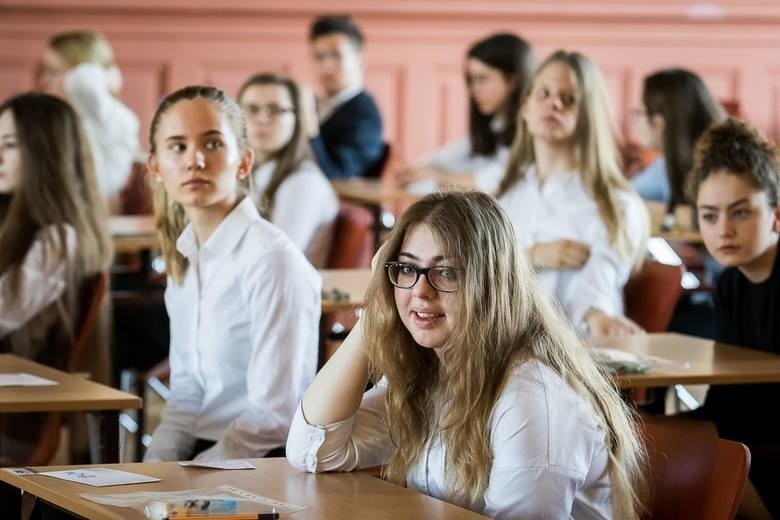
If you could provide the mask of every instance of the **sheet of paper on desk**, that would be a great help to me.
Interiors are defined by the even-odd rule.
[[[29,386],[44,386],[57,385],[57,382],[27,373],[2,373],[0,376],[0,387]]]
[[[627,351],[616,349],[600,347],[594,347],[593,351],[595,359],[617,373],[643,373],[653,366],[664,363],[672,363],[669,360],[653,356],[646,356]]]
[[[37,474],[98,487],[132,484],[156,482],[160,481],[161,479],[144,475],[121,471],[103,468],[80,469],[59,471],[41,472]]]
[[[236,460],[216,461],[208,462],[186,461],[178,462],[179,465],[186,467],[206,468],[210,469],[235,470],[256,469],[252,464],[245,460],[234,459]]]

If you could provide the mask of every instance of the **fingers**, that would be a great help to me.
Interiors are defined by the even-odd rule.
[[[569,240],[563,240],[559,242],[560,244],[560,251],[559,253],[560,267],[566,269],[575,269],[580,268],[585,264],[589,257],[590,253],[590,249],[587,245],[577,242]]]

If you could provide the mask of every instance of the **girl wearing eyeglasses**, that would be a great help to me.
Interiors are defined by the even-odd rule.
[[[338,200],[329,182],[319,168],[312,160],[304,125],[299,88],[292,79],[276,74],[259,74],[248,79],[239,91],[238,98],[245,115],[249,145],[255,150],[254,173],[254,197],[262,216],[284,231],[305,254],[314,267],[326,267],[331,245],[334,225],[338,210]]]
[[[156,184],[155,203],[157,227],[168,276],[165,302],[171,325],[171,394],[145,457],[146,461],[195,459],[205,461],[280,455],[297,401],[315,373],[319,335],[321,277],[282,231],[262,219],[247,192],[254,152],[247,145],[244,117],[237,103],[215,87],[189,86],[168,95],[158,108],[151,123],[148,169]]]
[[[632,271],[643,261],[650,221],[644,204],[622,175],[618,165],[617,136],[605,87],[597,67],[583,55],[575,52],[557,51],[544,61],[534,74],[524,94],[517,122],[518,130],[497,196],[514,225],[520,245],[527,250],[535,268],[543,292],[560,303],[576,327],[595,335],[631,334],[642,330],[623,315],[622,290]]]
[[[494,199],[483,193],[432,193],[411,206],[404,214],[377,255],[364,316],[306,391],[294,419],[287,442],[287,458],[293,466],[312,472],[343,471],[382,465],[385,479],[496,518],[638,518],[643,485],[640,469],[644,454],[628,410],[571,329],[538,290],[532,270],[517,243],[510,221]],[[364,394],[369,375],[377,385]]]

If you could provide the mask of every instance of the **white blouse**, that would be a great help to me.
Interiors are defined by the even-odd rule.
[[[428,166],[451,173],[455,176],[459,174],[473,174],[476,187],[480,190],[487,193],[495,193],[503,176],[509,154],[508,147],[500,145],[493,155],[476,155],[472,154],[470,138],[466,137],[446,144],[440,149],[428,156],[424,157],[420,163],[421,166]],[[411,184],[407,189],[415,193],[427,193],[436,191],[438,187],[435,181],[426,179]]]
[[[315,163],[306,159],[300,167],[283,181],[277,190],[270,221],[286,233],[293,243],[301,249],[312,264],[318,268],[326,267],[332,244],[335,222],[339,209],[338,199],[330,183]],[[256,191],[255,200],[259,200],[260,195],[266,190],[277,161],[272,161],[259,166],[253,174],[254,186]]]
[[[540,186],[535,167],[531,166],[523,178],[498,199],[514,226],[520,246],[526,250],[535,244],[567,239],[587,244],[590,248],[590,255],[582,268],[571,270],[542,270],[537,273],[537,279],[544,293],[561,304],[575,326],[583,328],[583,318],[590,308],[599,309],[612,316],[623,315],[623,288],[631,273],[632,259],[623,257],[610,241],[607,230],[599,214],[597,204],[587,191],[579,173],[574,171],[549,178]],[[644,251],[649,228],[649,218],[643,202],[633,190],[619,192],[618,198],[632,251]]]
[[[0,273],[0,338],[22,327],[44,311],[61,297],[66,287],[65,272],[66,264],[62,252],[59,248],[59,238],[55,227],[51,226],[38,232],[38,236],[29,249],[18,271],[19,281],[18,297],[12,299],[10,295],[11,275],[7,272]],[[64,225],[65,237],[65,254],[72,259],[76,253],[77,241],[75,230],[69,225]]]
[[[138,142],[139,122],[135,114],[109,91],[107,70],[103,66],[92,63],[82,63],[69,71],[64,78],[64,88],[68,99],[79,115],[89,142],[99,189],[112,211],[118,210],[119,194],[127,181],[131,172],[133,161],[138,157],[141,150]]]
[[[515,366],[495,405],[490,420],[490,441],[493,458],[488,486],[478,511],[495,518],[594,519],[610,518],[612,514],[612,491],[607,471],[608,455],[605,432],[591,405],[575,392],[550,368],[538,361],[530,361]],[[307,424],[299,405],[287,440],[287,458],[294,467],[311,472],[348,471],[387,463],[391,455],[392,445],[387,427],[383,400],[388,387],[384,379],[364,395],[359,409],[353,417],[335,424],[316,426]],[[448,500],[447,479],[450,473],[445,466],[446,449],[438,432],[425,445],[420,456],[407,475],[407,486],[439,499]]]
[[[177,240],[177,248],[190,262],[182,286],[169,279],[165,299],[171,325],[171,391],[160,425],[155,432],[144,460],[182,460],[189,456],[197,438],[217,441],[215,446],[201,453],[196,459],[213,461],[234,458],[261,457],[271,450],[283,446],[297,403],[314,376],[318,352],[321,279],[316,271],[283,233],[260,217],[250,198],[245,198],[224,220],[204,244],[199,247],[193,228],[189,225]]]

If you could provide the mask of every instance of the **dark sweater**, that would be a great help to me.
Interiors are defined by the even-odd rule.
[[[309,140],[318,165],[329,179],[346,179],[358,176],[371,176],[379,166],[384,158],[385,150],[382,134],[382,125],[380,113],[372,97],[364,91],[361,92],[339,107],[321,124],[319,136]]]

